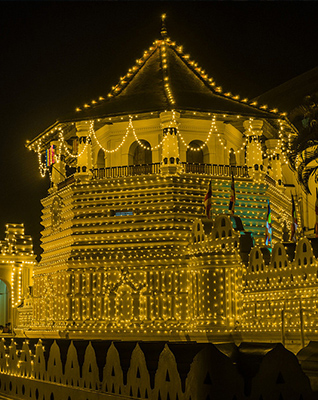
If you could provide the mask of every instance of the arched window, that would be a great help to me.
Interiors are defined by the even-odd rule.
[[[103,150],[104,149],[100,149],[97,156],[97,168],[105,168],[105,154]]]
[[[150,149],[151,146],[148,142],[144,140],[140,140],[141,144],[145,147],[140,146],[138,142],[136,140],[135,142],[131,144],[129,151],[129,165],[135,165],[133,166],[142,165],[147,165],[152,163],[152,152]]]
[[[204,154],[203,149],[200,149],[200,146],[202,146],[204,142],[197,140],[190,142],[189,146],[191,147],[187,149],[186,158],[186,162],[192,164],[203,164],[204,162]],[[193,150],[190,148],[197,149],[199,150]]]
[[[236,155],[233,148],[231,148],[229,152],[229,165],[232,166],[236,166]]]
[[[303,243],[303,251],[304,253],[307,252],[307,248],[306,243]]]

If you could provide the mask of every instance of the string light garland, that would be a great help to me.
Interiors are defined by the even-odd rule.
[[[103,147],[99,141],[95,132],[94,127],[94,120],[90,122],[90,126],[89,131],[90,137],[93,137],[100,149],[101,149],[106,153],[114,153],[118,151],[124,144],[128,136],[130,129],[132,129],[133,128],[132,123],[132,119],[130,116],[129,121],[128,126],[127,126],[125,134],[123,137],[121,142],[115,149],[109,150]]]
[[[91,179],[78,179],[75,185],[61,184],[56,195],[53,191],[43,202],[43,242],[44,254],[35,277],[34,310],[34,323],[37,328],[67,330],[75,334],[114,333],[122,334],[141,332],[155,336],[170,331],[174,334],[194,332],[199,334],[232,332],[237,320],[241,318],[239,307],[243,299],[242,280],[247,268],[240,257],[238,244],[241,234],[233,228],[233,220],[224,214],[228,212],[230,174],[235,170],[237,198],[236,211],[246,229],[245,233],[250,231],[257,245],[263,244],[265,199],[270,198],[273,218],[274,246],[281,239],[281,221],[288,221],[288,198],[274,180],[264,173],[262,155],[278,169],[277,156],[286,144],[287,138],[282,120],[278,119],[278,133],[273,135],[271,127],[263,129],[264,119],[256,120],[251,117],[243,123],[245,134],[241,132],[237,121],[223,131],[230,140],[241,145],[229,150],[235,154],[245,150],[252,168],[239,165],[236,169],[222,163],[223,171],[207,175],[207,168],[198,173],[170,173],[180,160],[171,150],[178,148],[177,134],[186,148],[192,151],[201,151],[215,134],[216,144],[209,154],[224,159],[229,148],[217,128],[217,114],[213,114],[208,132],[200,146],[194,147],[187,143],[182,133],[182,119],[173,106],[175,102],[169,79],[168,46],[179,52],[183,50],[166,38],[155,43],[152,53],[159,47],[165,94],[172,110],[147,124],[149,113],[143,120],[144,125],[134,127],[133,120],[137,116],[115,117],[116,121],[129,117],[125,132],[112,132],[95,130],[95,120],[79,122],[77,135],[83,134],[84,141],[80,152],[74,155],[70,150],[67,138],[75,132],[58,126],[51,134],[58,130],[56,162],[61,162],[63,150],[71,159],[83,158],[77,163],[78,170],[85,172],[95,166],[91,161],[96,155],[95,146],[88,146],[91,142],[106,153],[117,153],[127,142],[130,133],[142,149],[152,151],[164,144],[168,148],[166,160],[169,165],[167,177],[160,168],[146,176],[136,176],[127,165],[117,165],[131,156],[126,150],[111,159],[113,174],[108,180],[105,175]],[[202,205],[203,193],[209,182],[213,175],[213,226],[207,235],[203,225]],[[147,52],[128,76],[121,77],[119,86],[113,87],[109,97],[119,94],[152,54]],[[219,94],[221,90],[196,63],[183,56],[194,72]],[[148,146],[136,133],[145,132],[156,139],[163,133],[163,139],[155,146]],[[51,172],[41,161],[42,140],[37,142],[40,173]],[[54,224],[54,197],[60,196],[63,206],[58,205],[59,221]],[[264,288],[264,276],[253,276],[248,284]],[[236,121],[243,116],[224,114],[218,121]],[[110,140],[110,144],[121,142],[113,149],[105,149],[103,140]],[[12,278],[20,293],[20,271],[16,270],[17,275]],[[196,116],[198,123],[206,129],[208,122],[205,113],[201,120]],[[125,168],[132,177],[116,175],[120,168]],[[263,261],[254,267],[265,273],[266,267]],[[246,320],[247,329],[253,327],[248,312]],[[239,101],[239,97],[225,92],[226,97]],[[274,290],[281,283],[274,278]],[[262,142],[269,138],[266,151]],[[202,130],[198,129],[194,134],[202,136]],[[272,266],[278,260],[272,257]],[[158,120],[163,121],[159,130]],[[117,125],[124,128],[126,122]],[[239,175],[243,169],[248,173]]]
[[[203,144],[198,147],[193,147],[186,143],[186,142],[181,133],[179,129],[177,127],[177,133],[179,136],[181,140],[186,147],[188,149],[192,151],[199,151],[203,149],[207,144],[208,143],[213,132],[217,132],[216,121],[216,116],[213,116],[211,122],[211,124],[207,137],[203,143]],[[175,116],[174,119],[175,121]]]
[[[230,92],[224,93],[222,91],[222,86],[217,86],[213,78],[209,77],[205,70],[198,66],[198,63],[190,59],[190,55],[183,52],[183,46],[176,45],[176,43],[166,36],[161,40],[155,40],[148,50],[144,51],[142,57],[136,60],[136,64],[128,70],[128,72],[122,77],[120,77],[119,81],[106,96],[100,96],[98,100],[92,100],[90,104],[86,103],[81,107],[76,107],[76,112],[80,112],[96,105],[104,101],[120,94],[145,64],[150,57],[157,51],[159,51],[164,83],[164,89],[170,105],[175,106],[175,100],[172,93],[169,80],[167,54],[167,47],[170,47],[183,61],[210,89],[220,95],[233,100],[242,104],[248,104],[248,98],[240,99],[240,95],[234,95]],[[249,106],[277,115],[279,112],[277,108],[269,109],[267,105],[258,105],[257,101],[250,101]],[[279,114],[284,117],[288,114],[284,112]]]
[[[101,149],[106,153],[114,153],[120,150],[124,144],[130,132],[132,133],[139,146],[145,150],[152,151],[157,149],[162,146],[167,137],[168,136],[163,136],[162,140],[155,146],[151,146],[145,145],[138,137],[133,122],[133,116],[129,116],[128,125],[119,145],[117,145],[115,149],[110,150],[105,148],[100,142],[96,134],[94,127],[95,121],[93,120],[89,121],[88,138],[80,153],[76,154],[72,154],[64,137],[64,131],[62,127],[57,127],[50,132],[58,131],[58,150],[54,156],[57,163],[61,162],[62,150],[70,157],[74,159],[77,159],[83,155],[86,150],[90,140],[93,139],[100,149]],[[199,147],[194,147],[187,143],[186,142],[179,128],[180,123],[177,122],[176,117],[176,111],[172,109],[172,117],[169,126],[175,126],[179,137],[186,148],[195,152],[202,150],[208,143],[213,133],[217,134],[218,141],[225,150],[229,150],[234,154],[238,154],[244,150],[248,142],[248,137],[254,135],[252,125],[254,119],[250,116],[248,126],[248,134],[239,148],[235,149],[229,149],[218,131],[216,123],[216,115],[212,114],[211,125],[204,142]],[[284,133],[284,122],[278,119],[279,127],[278,135],[279,139],[275,149],[265,149],[258,140],[255,142],[257,146],[257,151],[261,153],[264,159],[266,158],[270,160],[277,154],[282,154],[282,163],[287,165],[287,156],[281,151],[286,145],[287,136]],[[49,169],[46,164],[42,162],[42,155],[41,150],[42,144],[40,139],[37,150],[40,174],[43,178],[48,171],[51,180],[52,177]],[[237,115],[237,119],[242,116]]]

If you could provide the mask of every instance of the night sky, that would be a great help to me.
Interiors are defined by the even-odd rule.
[[[152,43],[156,39],[160,38],[160,14],[167,13],[166,25],[170,38],[180,45],[223,89],[250,99],[288,80],[317,66],[317,46],[318,36],[317,19],[318,5],[314,2],[152,2],[135,2],[0,2],[0,44],[1,144],[0,148],[1,188],[0,239],[4,236],[5,224],[9,222],[24,223],[28,234],[33,235],[36,253],[39,253],[41,208],[40,199],[45,197],[49,183],[47,178],[41,178],[38,167],[36,154],[25,149],[26,140],[31,139],[55,122],[57,118],[108,92]]]

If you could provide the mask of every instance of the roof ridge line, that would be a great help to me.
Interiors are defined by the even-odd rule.
[[[136,64],[137,63],[141,64],[138,66],[134,65],[133,67],[129,68],[125,75],[121,77],[119,81],[116,85],[112,87],[111,91],[107,94],[106,99],[104,96],[100,96],[98,101],[93,100],[91,103],[94,107],[97,103],[102,104],[100,103],[109,98],[117,97],[128,85],[154,53],[155,53],[156,49],[159,49],[160,44],[161,40],[155,40],[152,46],[150,46],[148,50],[145,50],[143,56],[136,60]],[[80,107],[77,107],[76,110],[77,112],[84,111]],[[82,107],[87,108],[92,107],[87,103]]]
[[[168,42],[169,37],[167,40],[165,39],[161,41],[159,48],[159,53],[161,66],[162,80],[163,89],[167,102],[172,109],[175,102],[175,101],[169,85],[169,73],[168,64],[167,60],[163,59],[163,55],[162,52],[167,50],[163,50],[162,46],[170,46]]]

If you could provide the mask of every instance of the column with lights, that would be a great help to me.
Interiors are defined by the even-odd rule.
[[[266,142],[267,151],[270,161],[270,165],[272,169],[274,179],[278,182],[280,186],[282,182],[282,175],[281,154],[281,143],[280,139],[267,139]]]
[[[260,139],[263,133],[262,129],[263,125],[263,121],[259,120],[255,120],[251,119],[244,121],[243,125],[245,129],[245,134],[248,139],[248,143],[246,147],[246,163],[249,168],[251,168],[253,174],[258,173],[263,170],[263,166],[262,151]]]
[[[76,133],[78,137],[78,146],[77,169],[77,176],[84,180],[91,177],[92,162],[91,151],[91,140],[89,132],[90,125],[90,121],[82,121],[76,123],[76,127],[77,131]]]
[[[181,172],[181,168],[179,152],[179,147],[177,135],[177,120],[180,116],[180,114],[176,112],[172,111],[166,111],[160,114],[160,118],[163,130],[163,141],[162,150],[161,173],[164,174],[172,174],[176,173]]]
[[[66,177],[65,172],[65,157],[62,153],[62,147],[58,141],[52,141],[51,143],[51,147],[54,146],[55,150],[54,158],[54,162],[52,165],[52,182],[55,188],[60,182],[61,182],[65,180]]]

